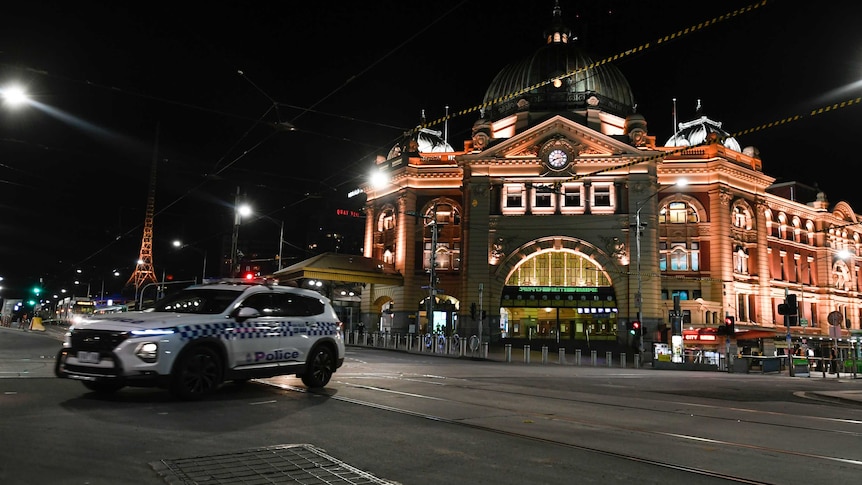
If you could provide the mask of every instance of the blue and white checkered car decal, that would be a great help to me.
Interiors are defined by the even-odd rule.
[[[236,339],[258,339],[262,338],[292,336],[298,335],[323,336],[336,335],[338,331],[338,325],[334,322],[308,322],[288,321],[270,322],[266,325],[261,325],[252,320],[242,322],[226,322],[190,325],[179,325],[178,330],[182,341],[186,341],[209,337],[213,337],[225,340]],[[275,332],[272,324],[277,324],[278,326]]]

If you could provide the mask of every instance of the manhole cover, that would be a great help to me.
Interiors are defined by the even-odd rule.
[[[280,445],[233,453],[171,460],[163,460],[149,464],[168,484],[241,484],[245,485],[296,484],[310,485],[323,484],[374,484],[397,485],[399,483],[378,478],[332,457],[316,447],[306,444]]]

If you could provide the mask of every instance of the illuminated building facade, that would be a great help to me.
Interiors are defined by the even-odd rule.
[[[528,342],[570,349],[599,345],[637,347],[627,329],[633,321],[642,320],[646,353],[658,342],[670,342],[672,334],[684,336],[688,346],[725,351],[725,338],[715,333],[727,315],[736,318],[736,334],[730,343],[751,342],[767,355],[786,344],[788,333],[794,342],[811,342],[830,336],[829,314],[841,313],[840,337],[845,341],[860,328],[862,317],[858,262],[862,230],[860,218],[844,201],[831,207],[824,194],[799,184],[779,184],[764,172],[757,148],[740,146],[736,139],[699,110],[697,118],[678,124],[679,131],[662,146],[648,133],[646,120],[634,110],[633,92],[623,76],[611,63],[595,63],[575,45],[556,7],[546,44],[531,56],[502,69],[487,90],[480,115],[462,149],[454,150],[432,130],[422,130],[378,160],[377,169],[384,182],[362,187],[366,195],[364,255],[400,272],[404,286],[377,286],[363,293],[362,307],[368,328],[405,334],[442,329],[462,335],[490,335],[491,341]],[[789,330],[777,308],[788,292],[797,295],[799,313]]]

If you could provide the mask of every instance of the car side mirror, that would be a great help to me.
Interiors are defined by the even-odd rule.
[[[234,313],[234,318],[241,321],[246,319],[258,317],[260,316],[260,312],[256,309],[251,307],[241,307],[236,311]]]

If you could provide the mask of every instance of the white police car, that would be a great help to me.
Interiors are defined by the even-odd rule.
[[[225,381],[238,381],[280,375],[297,375],[308,388],[319,388],[326,385],[335,371],[343,364],[345,352],[341,323],[327,298],[314,291],[257,281],[228,280],[191,286],[157,302],[155,308],[139,311],[92,316],[70,327],[55,365],[55,376],[79,380],[91,391],[110,393],[127,386],[156,386],[166,388],[176,397],[187,400],[198,399],[214,391]]]

